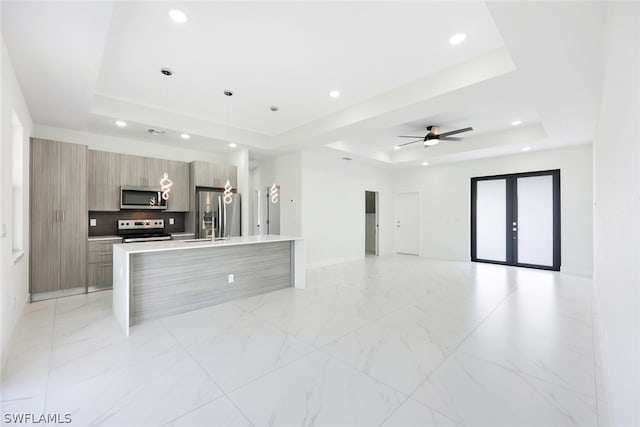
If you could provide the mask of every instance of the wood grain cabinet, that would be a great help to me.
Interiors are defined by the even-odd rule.
[[[88,185],[87,191],[88,205],[88,211],[120,211],[120,176],[121,154],[92,150],[87,150],[87,157]]]
[[[120,162],[119,175],[119,186],[126,186],[160,188],[160,182],[166,172],[173,183],[171,190],[167,211],[172,212],[184,212],[189,211],[189,164],[185,162],[127,155],[119,155]],[[118,211],[119,209],[119,187],[118,188]]]
[[[173,182],[168,203],[167,211],[172,212],[185,212],[189,211],[190,194],[189,175],[189,164],[185,162],[167,160],[166,170],[170,178]]]
[[[87,273],[86,267],[87,249],[87,146],[33,138],[31,142],[30,219],[31,238],[30,277],[30,292],[34,294],[77,288],[86,287]]]
[[[229,165],[222,165],[200,161],[193,161],[191,164],[192,172],[194,183],[194,187],[208,187],[223,188],[228,180],[235,189],[237,186],[237,167]]]
[[[112,287],[113,277],[113,244],[121,243],[121,237],[107,240],[88,240],[88,257],[87,261],[88,281],[88,286],[98,288]]]
[[[120,157],[120,185],[124,186],[145,187],[150,186],[147,171],[148,166],[147,158],[138,156],[126,155],[122,154]]]

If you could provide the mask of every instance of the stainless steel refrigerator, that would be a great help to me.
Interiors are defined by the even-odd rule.
[[[212,191],[198,190],[196,193],[196,238],[217,238],[241,235],[241,217],[240,213],[241,209],[241,201],[240,194],[233,193],[231,196],[231,203],[224,203],[224,193],[221,191]]]

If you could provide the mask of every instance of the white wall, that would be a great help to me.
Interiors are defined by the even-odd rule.
[[[638,121],[640,117],[639,101],[640,95],[639,74],[640,7],[637,3],[614,3],[610,14],[604,77],[599,118],[594,146],[594,194],[595,200],[594,231],[595,239],[594,306],[598,313],[602,353],[611,426],[640,426],[640,349],[640,270],[640,134]]]
[[[6,226],[6,236],[0,238],[0,281],[1,361],[2,367],[6,359],[9,341],[17,320],[28,298],[29,234],[28,235],[29,213],[28,199],[29,195],[29,137],[32,131],[32,120],[18,83],[3,38],[1,48],[1,110],[1,157],[0,161],[1,191],[4,196],[0,200],[0,222]],[[23,245],[24,255],[14,263],[12,228],[14,220],[13,216],[12,185],[12,114],[14,110],[23,127],[23,211],[22,219],[23,229]]]
[[[363,258],[365,254],[365,191],[379,191],[379,247],[380,255],[391,253],[393,238],[393,209],[392,172],[357,159],[350,161],[341,160],[341,152],[325,149],[303,151],[302,156],[302,235],[305,239],[307,265],[311,267]]]
[[[559,150],[535,151],[514,155],[471,161],[429,166],[396,172],[394,178],[394,192],[417,191],[421,193],[422,206],[420,255],[428,258],[465,261],[470,259],[470,177],[553,169],[561,169],[561,217],[562,271],[575,274],[592,275],[592,168],[591,145],[582,145]]]

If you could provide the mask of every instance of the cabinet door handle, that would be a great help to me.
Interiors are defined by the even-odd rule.
[[[62,217],[61,221],[64,222],[65,220],[65,212],[63,209],[61,212],[61,219]]]

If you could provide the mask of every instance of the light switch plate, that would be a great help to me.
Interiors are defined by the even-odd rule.
[[[97,224],[97,220],[95,218],[91,218],[90,221],[90,225],[91,227],[95,227]]]
[[[174,225],[174,218],[170,218],[169,220],[169,224],[172,225]]]
[[[229,274],[228,277],[228,283],[230,284],[234,282],[234,274]]]

